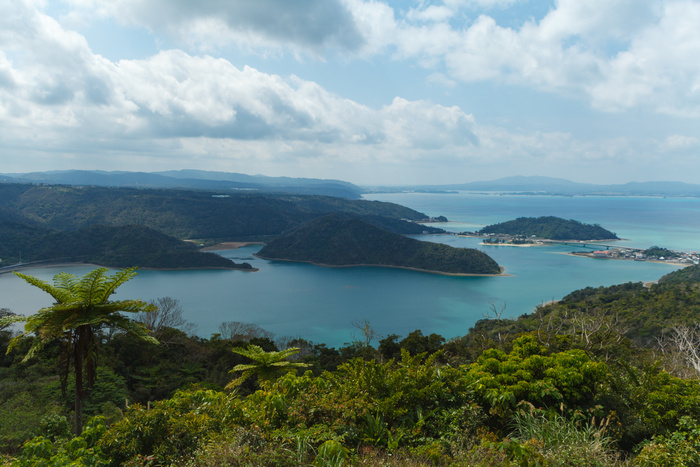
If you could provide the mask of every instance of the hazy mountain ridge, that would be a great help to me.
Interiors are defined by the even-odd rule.
[[[514,176],[488,181],[481,181],[458,184],[407,186],[383,187],[374,187],[369,191],[378,192],[419,191],[433,191],[438,192],[448,190],[498,192],[515,192],[529,194],[575,195],[665,196],[700,197],[700,184],[691,184],[682,182],[666,181],[632,182],[621,184],[595,184],[575,182],[566,179],[540,176]]]
[[[351,183],[338,180],[331,180],[303,178],[254,176],[244,174],[195,170],[182,170],[158,172],[146,172],[73,170],[12,174],[0,174],[0,182],[58,184],[88,186],[159,188],[197,189],[206,190],[219,190],[306,194],[315,194],[355,199],[359,198],[362,190]]]

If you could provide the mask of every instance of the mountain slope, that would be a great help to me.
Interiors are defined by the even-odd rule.
[[[25,263],[87,262],[113,267],[129,267],[134,266],[160,268],[212,268],[253,269],[248,263],[238,264],[217,254],[200,252],[194,244],[184,242],[143,226],[92,226],[76,231],[63,232],[50,230],[4,216],[0,209],[0,265],[7,267],[20,262]]]
[[[309,262],[317,264],[339,266],[362,265],[370,265],[412,268],[434,272],[461,274],[499,274],[501,269],[496,262],[487,255],[477,250],[456,248],[441,244],[419,241],[384,230],[357,218],[345,218],[334,215],[329,215],[308,222],[289,234],[283,235],[272,241],[257,254],[262,258]]]
[[[360,216],[378,216],[402,219],[419,220],[425,218],[425,214],[396,204],[362,200],[351,200],[333,197],[292,195],[228,194],[217,192],[182,190],[57,186],[43,186],[0,184],[0,206],[12,210],[43,227],[58,230],[76,230],[93,225],[142,225],[175,237],[224,240],[244,240],[266,238],[291,230],[306,221],[328,213],[342,212]]]

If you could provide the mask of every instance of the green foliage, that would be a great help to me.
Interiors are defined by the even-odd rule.
[[[38,261],[85,262],[108,265],[114,267],[128,267],[137,266],[162,268],[207,267],[253,269],[248,263],[237,264],[219,255],[199,251],[193,243],[179,240],[146,227],[135,225],[125,226],[89,226],[76,231],[58,232],[37,228],[28,236],[24,228],[13,226],[5,226],[0,233],[0,252],[9,265],[13,261],[19,261],[18,252],[22,251],[22,260],[34,262]]]
[[[102,417],[96,417],[88,421],[81,435],[72,439],[59,437],[52,440],[43,436],[36,437],[26,442],[18,458],[10,465],[20,467],[39,467],[86,466],[95,467],[108,465],[108,460],[103,454],[97,443],[106,432],[107,428]],[[58,420],[54,420],[49,424],[56,428],[55,423]]]
[[[282,351],[264,351],[260,346],[254,345],[249,345],[247,349],[235,348],[230,350],[255,362],[250,364],[241,364],[234,367],[230,372],[242,372],[241,376],[230,383],[227,387],[229,389],[237,387],[250,377],[257,374],[259,381],[272,381],[281,375],[285,373],[310,366],[304,363],[287,361],[289,357],[298,353],[299,348],[289,348]]]
[[[332,212],[342,212],[354,215],[387,217],[397,219],[419,220],[426,218],[426,214],[392,203],[362,200],[351,200],[326,196],[230,193],[227,198],[214,198],[212,192],[185,190],[44,186],[0,184],[0,208],[12,216],[7,222],[14,221],[30,227],[38,225],[51,229],[63,231],[78,230],[95,225],[119,226],[130,225],[141,225],[178,238],[219,239],[238,239],[265,238],[277,235],[294,227],[306,220]]]
[[[336,440],[327,440],[318,448],[318,454],[314,462],[315,465],[322,466],[339,466],[343,464],[346,459],[347,461],[349,450]]]
[[[700,265],[695,265],[682,268],[677,270],[673,272],[666,275],[659,279],[659,283],[664,283],[668,284],[673,283],[696,283],[700,282]]]
[[[667,258],[675,258],[680,256],[679,254],[672,251],[666,248],[655,246],[653,246],[643,251],[643,254],[648,258],[654,258],[654,257],[658,258],[662,257]]]
[[[497,263],[487,255],[477,250],[451,247],[443,244],[428,242],[423,242],[384,230],[357,218],[345,218],[335,215],[329,215],[308,222],[289,234],[283,235],[268,243],[257,255],[264,258],[311,262],[318,264],[339,266],[356,265],[373,265],[411,268],[429,271],[452,273],[499,274],[501,270]]]
[[[567,418],[553,411],[531,411],[519,410],[513,418],[514,431],[511,435],[514,440],[532,447],[535,452],[542,456],[543,464],[554,466],[597,466],[614,464],[616,457],[613,448],[613,441],[606,433],[606,429],[609,419],[600,419],[596,425],[596,417],[589,420],[582,416]]]
[[[54,443],[58,440],[67,439],[71,437],[70,427],[68,421],[65,416],[55,414],[46,416],[41,420],[40,425],[42,435]]]
[[[503,429],[519,405],[525,401],[537,407],[552,408],[563,407],[568,410],[593,407],[607,371],[606,364],[592,361],[582,350],[571,350],[550,354],[546,348],[540,345],[535,336],[527,335],[514,340],[513,350],[509,353],[494,349],[485,351],[476,362],[465,368],[465,378],[477,398],[493,417],[492,422],[496,428]]]
[[[80,434],[82,426],[83,401],[86,389],[94,384],[97,370],[97,334],[101,328],[108,326],[131,333],[146,341],[157,343],[155,339],[149,336],[146,327],[120,314],[124,312],[136,313],[150,311],[153,306],[139,300],[109,301],[116,289],[136,275],[135,269],[124,269],[108,277],[106,268],[99,268],[88,273],[81,277],[65,273],[60,273],[54,276],[53,285],[37,278],[19,273],[14,273],[32,285],[50,294],[56,300],[53,305],[41,309],[35,314],[27,317],[24,332],[11,340],[7,352],[17,347],[24,337],[34,334],[39,338],[34,339],[24,359],[25,361],[34,356],[47,342],[61,341],[60,369],[59,373],[64,393],[67,385],[69,370],[72,365],[75,382],[75,403],[76,433]]]
[[[110,461],[110,465],[121,465],[140,456],[152,456],[158,465],[167,465],[187,459],[198,449],[203,447],[209,437],[221,432],[234,421],[244,419],[240,401],[217,391],[199,391],[178,391],[171,399],[155,403],[150,409],[137,404],[131,407],[122,420],[113,425],[100,441],[99,445]]]
[[[688,417],[682,417],[679,421],[677,430],[666,435],[654,435],[650,441],[644,443],[639,455],[634,459],[634,465],[642,466],[655,467],[696,466],[700,465],[700,426],[695,418]]]
[[[25,440],[33,437],[38,431],[41,420],[48,414],[57,413],[59,409],[56,403],[52,403],[41,397],[37,397],[37,391],[25,386],[21,388],[17,387],[15,394],[3,399],[0,403],[0,451],[10,453],[16,452]]]
[[[539,238],[555,240],[603,240],[618,239],[617,235],[596,224],[594,225],[584,224],[574,220],[566,220],[561,218],[550,216],[544,216],[538,218],[522,217],[509,221],[484,227],[478,233],[482,234],[493,233],[498,234],[519,235],[529,237],[534,236]]]

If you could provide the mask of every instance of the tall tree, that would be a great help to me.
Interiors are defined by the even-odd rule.
[[[12,350],[22,338],[32,334],[37,335],[24,359],[30,359],[46,343],[56,340],[61,340],[60,369],[60,376],[62,388],[65,393],[69,373],[72,366],[75,379],[75,429],[77,434],[82,433],[82,403],[88,389],[95,383],[97,365],[97,348],[99,332],[103,327],[111,327],[132,333],[144,340],[157,344],[157,340],[148,335],[148,330],[144,325],[124,316],[122,312],[134,313],[151,311],[154,307],[141,300],[126,300],[110,301],[109,299],[116,289],[136,275],[135,268],[124,269],[108,277],[108,268],[98,268],[81,277],[63,272],[54,276],[52,285],[35,277],[15,272],[15,274],[30,284],[50,294],[56,300],[53,305],[40,309],[37,313],[26,318],[24,332],[11,340],[8,352]]]

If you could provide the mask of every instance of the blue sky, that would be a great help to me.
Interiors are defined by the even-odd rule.
[[[401,0],[198,0],[0,0],[0,173],[72,169],[152,171],[190,168],[279,176],[334,178],[361,184],[436,184],[487,180],[513,175],[544,175],[600,184],[663,179],[700,183],[700,1],[650,0]]]

